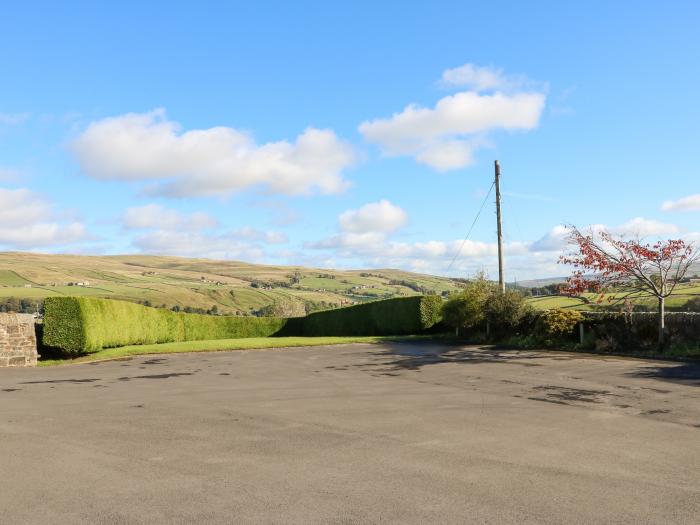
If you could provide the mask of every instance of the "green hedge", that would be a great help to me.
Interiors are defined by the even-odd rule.
[[[176,313],[169,310],[147,307],[128,302],[104,299],[77,297],[50,297],[45,300],[44,313],[43,345],[58,348],[69,354],[79,354],[117,346],[200,340],[278,336],[361,336],[419,334],[435,326],[440,320],[442,299],[436,296],[416,296],[384,300],[333,310],[317,312],[305,317],[287,319],[267,317],[213,316],[196,314]]]
[[[610,312],[583,312],[584,320],[585,334],[588,341],[596,346],[605,346],[613,348],[629,349],[651,347],[656,347],[658,339],[658,313],[648,312],[616,313]],[[665,316],[665,322],[666,330],[665,337],[667,345],[700,345],[700,313],[678,312],[668,312]]]
[[[97,351],[103,348],[131,345],[197,340],[255,337],[265,337],[277,333],[287,323],[286,319],[274,318],[211,316],[196,314],[176,313],[169,310],[146,307],[134,303],[104,299],[76,297],[50,297],[45,300],[43,340],[44,345],[61,349],[70,355]]]
[[[441,319],[442,298],[436,296],[412,296],[371,302],[343,308],[313,313],[305,317],[290,319],[278,335],[287,336],[372,336],[418,334],[424,332],[439,323]]]

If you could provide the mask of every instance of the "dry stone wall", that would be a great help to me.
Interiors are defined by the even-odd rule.
[[[13,366],[35,366],[38,359],[34,317],[30,314],[0,313],[0,367]]]

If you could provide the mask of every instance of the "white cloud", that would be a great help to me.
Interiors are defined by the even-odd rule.
[[[384,153],[391,156],[409,155],[414,157],[420,162],[438,170],[456,169],[471,164],[475,150],[486,145],[485,134],[495,130],[517,131],[537,128],[545,101],[545,94],[533,92],[480,94],[472,91],[464,91],[439,99],[434,109],[411,105],[390,117],[363,122],[359,127],[360,132],[368,142],[379,145]]]
[[[214,217],[202,212],[198,212],[190,214],[184,214],[176,210],[168,208],[155,204],[151,204],[143,206],[129,208],[124,212],[123,219],[123,224],[126,229],[152,229],[175,230],[181,229],[188,230],[199,230],[209,228],[214,228],[218,226],[218,222]]]
[[[392,231],[346,231],[341,228],[339,232],[326,238],[304,245],[307,249],[320,251],[337,262],[356,267],[379,268],[399,268],[427,273],[469,276],[480,270],[486,270],[495,276],[497,259],[497,243],[472,240],[432,240],[413,242],[403,242],[392,238]],[[565,274],[567,270],[557,263],[559,255],[565,253],[570,248],[567,226],[557,225],[536,241],[512,241],[504,243],[507,280],[558,276]],[[700,237],[700,233],[684,233],[675,225],[644,218],[634,218],[618,226],[609,227],[598,223],[581,229],[595,233],[605,230],[616,235],[651,237],[674,236],[697,242]]]
[[[630,220],[620,225],[611,227],[601,224],[593,224],[581,229],[584,232],[593,232],[594,234],[606,231],[612,234],[627,237],[661,237],[669,235],[674,235],[680,233],[680,228],[675,225],[654,220],[638,217]],[[567,249],[569,242],[569,231],[566,225],[557,225],[541,238],[529,245],[530,252],[555,252]]]
[[[233,231],[229,234],[232,238],[250,241],[256,241],[263,242],[267,244],[282,244],[288,242],[288,238],[284,233],[272,231],[263,231],[250,227],[244,227]]]
[[[134,241],[134,245],[141,251],[149,254],[172,255],[201,258],[224,259],[232,259],[250,261],[263,261],[265,254],[264,250],[260,247],[246,242],[242,242],[229,234],[209,235],[198,232],[191,232],[156,230],[137,237]]]
[[[367,204],[356,210],[347,210],[338,217],[341,231],[351,233],[382,232],[392,232],[406,225],[408,221],[408,214],[401,208],[393,204],[387,200],[384,199],[377,202]]]
[[[428,145],[421,151],[415,157],[418,162],[433,168],[438,171],[446,171],[474,164],[474,154],[475,144],[465,140],[446,140],[445,142]]]
[[[523,76],[505,75],[501,68],[483,67],[468,63],[458,67],[445,70],[442,75],[441,83],[447,87],[466,87],[475,91],[504,90],[516,89],[527,83],[527,79]]]
[[[674,201],[670,200],[663,202],[661,207],[662,211],[700,211],[700,194],[694,194]]]
[[[541,238],[530,245],[530,250],[533,252],[541,252],[560,251],[565,249],[569,242],[569,231],[565,225],[557,225]]]
[[[444,271],[456,254],[460,254],[461,258],[474,262],[496,257],[498,244],[467,240],[411,242],[401,242],[391,239],[390,235],[406,223],[408,218],[405,211],[385,200],[362,206],[357,210],[349,210],[339,216],[340,232],[317,242],[306,243],[306,248],[332,251],[335,257],[347,259],[362,259],[366,263],[381,267],[391,266],[418,270],[430,267],[437,272]],[[506,244],[511,255],[521,255],[528,253],[528,246],[522,243],[515,242]]]
[[[240,259],[252,261],[262,261],[265,255],[265,250],[261,245],[285,244],[288,240],[287,236],[281,232],[259,230],[251,227],[245,227],[228,231],[212,231],[219,228],[219,223],[214,217],[201,212],[186,214],[173,209],[154,204],[126,209],[123,218],[123,224],[126,229],[149,230],[133,238],[132,244],[143,253],[226,259]]]
[[[497,244],[471,240],[435,241],[416,242],[410,243],[393,241],[386,238],[384,234],[371,232],[362,234],[338,234],[310,246],[314,248],[334,248],[339,249],[339,253],[344,256],[369,256],[393,259],[437,259],[450,260],[459,252],[461,257],[480,257],[497,255]],[[513,254],[523,254],[527,252],[527,246],[521,243],[508,243],[508,251]]]
[[[348,185],[341,172],[353,164],[355,156],[352,146],[337,137],[333,131],[308,128],[292,142],[282,141],[257,145],[249,134],[229,127],[217,127],[206,129],[183,131],[178,123],[168,120],[163,109],[142,114],[131,113],[94,122],[71,144],[85,174],[98,179],[153,182],[152,193],[174,197],[218,195],[223,196],[251,187],[263,187],[269,192],[291,195],[313,193],[337,193],[343,191]]]
[[[622,225],[606,229],[612,234],[625,236],[656,237],[668,235],[673,235],[679,233],[680,228],[675,225],[654,220],[639,217],[631,219]]]
[[[0,188],[0,246],[15,249],[30,249],[68,244],[86,239],[88,235],[83,224],[77,221],[69,222],[55,220],[51,205],[28,189],[10,189]]]
[[[464,240],[412,242],[399,242],[388,238],[386,234],[378,232],[367,233],[339,233],[315,243],[308,243],[306,248],[331,251],[334,255],[334,259],[359,260],[364,267],[399,268],[437,274],[444,274],[448,272],[455,275],[462,275],[472,273],[482,267],[487,267],[495,265],[497,253],[497,244],[477,241]],[[530,256],[527,245],[519,242],[506,243],[505,249],[509,259]],[[450,264],[459,252],[455,265],[450,268]]]

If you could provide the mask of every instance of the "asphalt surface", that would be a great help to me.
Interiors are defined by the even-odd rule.
[[[700,523],[700,365],[539,352],[504,351],[423,344],[361,345],[142,357],[129,360],[38,369],[0,369],[0,520],[3,524],[262,523],[554,523]]]

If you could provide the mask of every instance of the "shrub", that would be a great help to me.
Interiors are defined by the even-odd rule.
[[[594,346],[609,349],[621,349],[630,350],[658,348],[658,314],[649,312],[615,313],[586,312],[583,314],[586,337]],[[666,314],[667,346],[681,345],[697,345],[700,340],[700,313],[670,312]]]
[[[289,319],[287,324],[278,335],[285,336],[369,336],[417,334],[426,331],[440,322],[442,299],[436,296],[411,296],[370,302],[348,307],[312,313],[305,317]]]
[[[542,331],[546,336],[554,338],[560,338],[572,334],[577,325],[582,321],[583,316],[578,310],[552,309],[544,312],[540,315],[539,322]]]
[[[685,311],[692,312],[700,312],[700,297],[696,297],[687,301],[683,307],[684,312]]]
[[[494,283],[490,282],[482,274],[476,278],[467,282],[461,291],[452,295],[444,305],[442,311],[443,320],[446,325],[457,329],[472,328],[481,325],[484,321],[487,301],[496,289]]]
[[[496,333],[516,333],[522,322],[531,309],[526,303],[522,294],[513,290],[506,290],[505,293],[496,292],[489,296],[485,306],[485,316],[489,323]]]
[[[43,345],[62,349],[65,353],[74,354],[97,351],[103,348],[136,344],[147,344],[195,340],[269,336],[279,331],[285,325],[286,319],[220,316],[215,317],[197,314],[187,314],[152,308],[129,302],[92,298],[62,297],[49,297],[45,302]]]

